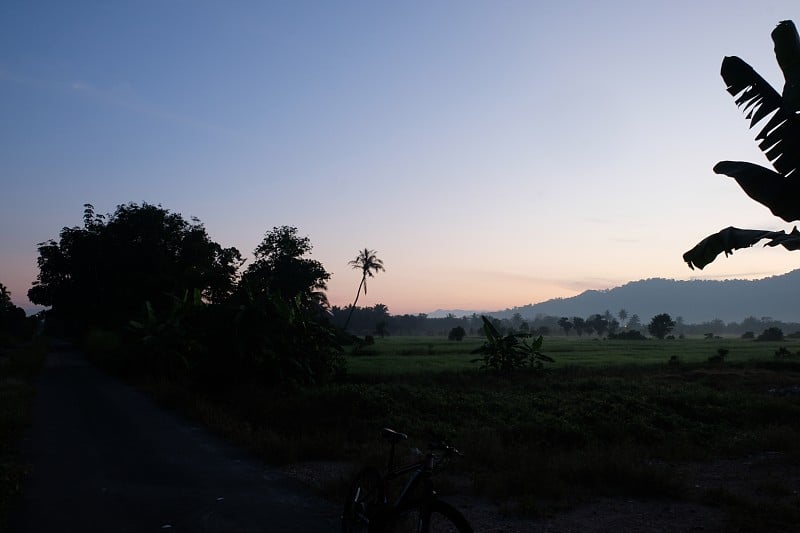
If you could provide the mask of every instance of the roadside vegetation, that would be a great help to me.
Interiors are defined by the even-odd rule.
[[[32,382],[40,369],[46,350],[46,345],[43,339],[33,339],[38,324],[36,318],[26,318],[24,311],[11,303],[10,294],[5,286],[0,283],[0,531],[6,530],[9,511],[16,497],[20,492],[26,469],[17,452],[17,443],[23,432],[30,422],[30,409],[34,392]]]

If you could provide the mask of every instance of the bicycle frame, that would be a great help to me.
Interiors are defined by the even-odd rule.
[[[387,466],[387,471],[382,480],[385,494],[388,482],[408,474],[413,473],[404,486],[395,502],[391,503],[396,512],[418,507],[420,503],[428,502],[437,495],[433,487],[432,477],[435,455],[429,451],[423,459],[397,468],[394,467],[395,443],[392,443],[389,460]],[[421,482],[424,486],[423,496],[418,499],[410,500],[409,495]]]
[[[463,533],[473,533],[472,528],[460,512],[447,503],[440,501],[434,487],[433,475],[440,458],[444,460],[452,455],[463,455],[443,440],[430,444],[426,453],[419,452],[420,459],[401,466],[395,466],[396,444],[407,439],[407,435],[384,427],[383,438],[391,444],[387,463],[383,472],[372,466],[364,467],[353,482],[353,489],[345,503],[342,519],[343,532],[353,532],[356,525],[367,526],[369,532],[387,531],[396,526],[406,527],[410,526],[418,533],[428,533],[433,519],[436,524],[448,523],[453,528]],[[402,486],[394,481],[404,476],[408,477]],[[392,488],[390,497],[389,487],[391,483]]]

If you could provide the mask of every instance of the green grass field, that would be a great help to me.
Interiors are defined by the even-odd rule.
[[[547,366],[554,369],[568,366],[599,367],[635,365],[665,365],[675,355],[681,363],[704,363],[721,348],[729,351],[724,360],[731,363],[758,360],[774,360],[776,350],[783,347],[793,353],[800,351],[800,341],[795,339],[778,342],[761,342],[736,338],[711,339],[695,338],[664,340],[649,339],[644,341],[614,341],[572,336],[568,337],[546,337],[542,351],[555,359],[555,363]],[[348,371],[354,375],[378,375],[413,374],[435,372],[455,372],[473,369],[478,365],[471,361],[479,356],[469,353],[482,344],[482,337],[468,337],[461,341],[449,341],[442,337],[387,337],[375,339],[375,344],[366,348],[362,355],[349,355],[348,360]]]
[[[267,389],[242,386],[221,397],[177,389],[166,383],[150,384],[157,395],[232,439],[256,451],[271,463],[324,460],[379,464],[386,450],[378,438],[380,427],[392,427],[411,435],[410,446],[424,446],[427,431],[433,429],[450,437],[467,456],[451,467],[470,486],[457,488],[512,505],[526,513],[543,516],[597,497],[673,499],[700,502],[725,509],[732,523],[758,525],[768,518],[776,527],[800,522],[799,488],[776,479],[777,492],[755,497],[738,497],[717,488],[700,491],[673,467],[722,460],[744,461],[754,454],[779,454],[788,472],[800,466],[800,394],[800,356],[777,359],[774,352],[783,346],[795,355],[800,348],[799,342],[765,343],[739,339],[682,339],[659,341],[612,341],[558,337],[547,337],[542,350],[557,360],[544,374],[522,371],[507,377],[481,372],[470,351],[482,343],[473,337],[460,342],[426,337],[393,337],[379,340],[360,355],[348,355],[348,374],[340,380],[310,388]],[[325,490],[334,499],[346,487],[347,479],[339,479]],[[708,362],[722,348],[730,351],[722,362]],[[676,355],[680,363],[667,364]]]

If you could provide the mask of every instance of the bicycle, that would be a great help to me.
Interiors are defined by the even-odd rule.
[[[382,437],[391,445],[385,475],[373,466],[366,466],[356,475],[345,503],[342,518],[342,533],[364,532],[373,533],[473,533],[473,529],[461,513],[454,507],[439,499],[435,490],[432,477],[435,466],[448,457],[463,454],[442,439],[436,438],[430,445],[419,461],[398,467],[394,464],[396,444],[407,439],[407,435],[384,427]],[[410,476],[395,499],[389,497],[390,482],[405,475]]]

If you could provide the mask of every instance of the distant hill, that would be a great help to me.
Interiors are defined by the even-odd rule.
[[[748,316],[762,317],[767,316],[786,322],[800,322],[800,269],[782,275],[756,280],[699,280],[683,281],[657,278],[630,282],[619,287],[606,290],[590,290],[570,298],[560,298],[489,313],[496,318],[508,318],[518,313],[527,319],[533,318],[538,314],[557,316],[577,316],[584,317],[609,310],[615,317],[620,309],[625,309],[629,316],[636,313],[645,324],[654,316],[661,313],[668,313],[674,318],[680,315],[687,324],[706,322],[716,319],[739,322]],[[457,316],[470,315],[471,311],[449,311]],[[428,316],[445,316],[448,311],[440,310]]]

